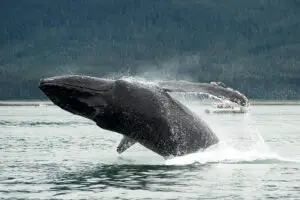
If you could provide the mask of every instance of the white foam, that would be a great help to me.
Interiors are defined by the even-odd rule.
[[[183,165],[198,164],[221,163],[233,164],[244,163],[276,163],[287,162],[300,163],[300,160],[295,160],[283,157],[274,152],[268,147],[260,133],[252,126],[252,130],[249,134],[250,139],[247,145],[243,144],[241,141],[237,141],[234,143],[232,143],[221,141],[217,144],[209,148],[204,151],[199,152],[166,160],[165,163],[167,165]]]
[[[129,82],[142,84],[151,86],[158,85],[154,82],[152,81],[150,81],[142,77],[136,76],[124,76],[119,79],[125,80]]]
[[[166,160],[165,165],[186,165],[199,163],[198,164],[221,163],[240,163],[251,162],[255,163],[260,161],[265,162],[271,161],[276,162],[299,162],[297,161],[283,158],[277,154],[273,152],[267,151],[262,152],[254,149],[249,151],[242,151],[227,145],[226,143],[221,143],[204,151],[191,154]]]

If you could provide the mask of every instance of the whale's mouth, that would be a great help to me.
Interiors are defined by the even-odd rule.
[[[95,109],[84,102],[83,99],[88,99],[91,95],[91,94],[85,91],[80,91],[80,90],[59,85],[47,83],[41,83],[39,87],[52,102],[56,105],[63,109],[75,114],[88,117],[92,115],[95,111]]]
[[[90,119],[94,119],[95,115],[99,114],[103,114],[106,103],[102,94],[107,91],[111,90],[110,82],[105,80],[99,79],[93,79],[88,77],[74,76],[67,76],[65,77],[58,77],[42,79],[40,82],[39,87],[50,100],[56,105],[65,110],[74,114],[82,116]]]

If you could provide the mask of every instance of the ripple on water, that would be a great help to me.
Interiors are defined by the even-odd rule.
[[[87,125],[94,125],[94,123],[92,122],[71,121],[12,121],[0,120],[0,126],[6,127],[4,126],[11,127],[38,127],[57,126],[59,127],[64,126],[71,127],[69,126]]]

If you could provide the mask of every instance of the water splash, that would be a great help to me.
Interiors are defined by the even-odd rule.
[[[179,165],[202,164],[224,163],[227,164],[274,164],[290,162],[295,163],[300,163],[300,160],[296,160],[288,158],[285,158],[274,152],[273,152],[265,142],[262,136],[258,130],[254,127],[248,124],[246,130],[248,138],[246,142],[240,140],[241,138],[227,140],[224,138],[217,144],[203,151],[179,157],[172,158],[165,161],[165,165]],[[248,116],[247,121],[251,120],[251,116]]]
[[[187,155],[166,160],[165,165],[179,165],[202,164],[224,163],[231,164],[241,164],[245,163],[254,164],[265,164],[287,162],[295,162],[299,163],[299,161],[290,159],[284,158],[273,152],[269,151],[261,151],[257,149],[253,149],[249,151],[244,151],[240,150],[221,142],[221,143],[210,148],[202,152],[199,152]]]
[[[125,80],[129,82],[137,84],[141,84],[149,86],[155,86],[158,84],[155,82],[151,81],[139,76],[124,76],[119,79],[124,80]]]

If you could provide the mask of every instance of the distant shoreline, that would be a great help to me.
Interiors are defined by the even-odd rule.
[[[6,100],[8,101],[0,101],[0,106],[43,106],[47,105],[45,106],[55,105],[50,101],[39,101],[35,100],[31,101],[27,100],[25,101],[19,100],[21,101],[14,100],[10,101]]]
[[[300,101],[294,100],[250,100],[250,105],[300,105]]]
[[[8,101],[10,100],[2,101],[0,99],[0,106],[48,106],[55,105],[50,101],[32,100],[33,101],[27,100],[14,100]],[[300,99],[299,101],[293,100],[250,100],[250,105],[290,105],[300,105]],[[210,104],[208,103],[203,103],[208,105]]]

